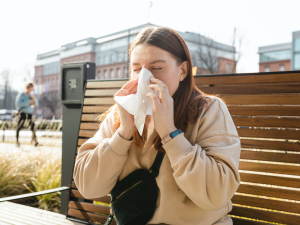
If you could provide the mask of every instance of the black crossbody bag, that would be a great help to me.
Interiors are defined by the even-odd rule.
[[[122,180],[117,182],[115,186],[111,192],[111,207],[116,221],[118,225],[145,225],[153,216],[156,208],[156,204],[158,195],[158,187],[155,178],[158,176],[160,167],[165,153],[158,152],[155,159],[153,164],[149,170],[139,169],[131,173]],[[105,224],[105,225],[109,225],[113,219],[113,215],[110,215]]]

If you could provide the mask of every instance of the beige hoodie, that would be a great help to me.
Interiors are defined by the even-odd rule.
[[[231,199],[239,186],[240,180],[238,169],[240,154],[240,140],[235,126],[225,103],[217,97],[211,97],[211,101],[194,124],[189,123],[186,132],[175,137],[163,146],[166,153],[160,168],[159,174],[156,179],[159,189],[159,194],[155,213],[149,224],[193,225],[232,224],[231,220],[226,214],[232,210]],[[80,148],[75,164],[74,179],[79,191],[85,198],[94,198],[106,195],[112,190],[118,179],[121,180],[134,171],[141,168],[149,169],[153,163],[157,152],[152,144],[157,133],[153,128],[153,121],[150,122],[148,139],[142,149],[135,144],[120,137],[114,127],[114,117],[111,111],[102,123],[98,132],[84,144]]]

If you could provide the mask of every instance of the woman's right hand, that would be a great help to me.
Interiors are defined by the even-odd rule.
[[[118,129],[119,135],[123,138],[129,140],[133,135],[136,129],[134,122],[134,116],[129,113],[121,106],[117,103],[117,107],[120,117],[120,126]],[[126,96],[130,94],[134,94],[137,92],[138,78],[135,79],[130,81],[123,86],[115,95],[116,96]]]

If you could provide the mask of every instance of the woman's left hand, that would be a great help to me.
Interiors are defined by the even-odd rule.
[[[169,94],[167,85],[165,84],[160,80],[153,77],[152,76],[151,81],[155,84],[151,84],[150,83],[149,88],[154,89],[160,94],[156,95],[154,92],[147,93],[146,97],[147,96],[152,99],[153,105],[153,109],[154,125],[155,129],[161,138],[163,138],[169,134],[177,129],[174,124],[174,110],[173,99]]]

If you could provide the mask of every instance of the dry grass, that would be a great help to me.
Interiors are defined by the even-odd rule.
[[[61,154],[56,151],[33,151],[29,152],[15,151],[10,152],[8,151],[2,151],[0,154],[0,197],[5,197],[28,193],[28,190],[35,192],[60,187],[61,183]],[[54,211],[58,211],[60,207],[60,193],[54,193],[52,194],[38,196],[37,199],[40,208]]]

